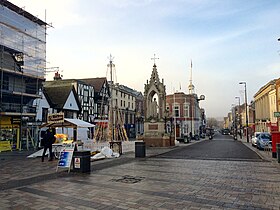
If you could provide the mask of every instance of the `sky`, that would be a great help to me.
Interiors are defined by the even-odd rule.
[[[144,93],[144,84],[150,79],[154,62],[151,58],[156,54],[156,63],[160,80],[164,79],[167,94],[171,94],[175,91],[181,91],[187,93],[190,77],[190,66],[192,61],[192,78],[196,94],[205,96],[205,100],[200,102],[200,106],[205,109],[207,117],[226,117],[233,104],[238,105],[238,100],[234,97],[239,97],[244,104],[244,86],[238,83],[245,80],[247,87],[248,102],[252,101],[255,93],[269,81],[280,77],[280,33],[280,0],[252,0],[248,1],[240,0],[58,0],[9,0],[13,3],[48,23],[52,26],[47,29],[47,67],[58,67],[64,79],[102,77],[110,78],[108,67],[110,53],[114,58],[116,75],[114,81]],[[47,73],[47,80],[51,80],[55,73]]]

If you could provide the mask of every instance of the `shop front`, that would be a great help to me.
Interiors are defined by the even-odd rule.
[[[12,117],[8,116],[2,116],[0,122],[0,152],[5,151],[10,151],[15,150],[20,148],[20,122],[21,122],[19,118]]]

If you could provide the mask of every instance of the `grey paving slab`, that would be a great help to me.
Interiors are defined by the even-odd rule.
[[[56,162],[41,162],[37,159],[25,160],[18,165],[12,161],[0,161],[0,172],[4,174],[0,181],[0,209],[128,209],[280,209],[280,171],[279,164],[274,161],[231,161],[196,159],[181,159],[159,158],[155,154],[168,152],[171,148],[151,148],[149,158],[134,159],[133,154],[128,154],[117,160],[104,161],[92,163],[92,172],[88,174],[70,173],[65,172],[55,173]],[[3,168],[8,168],[8,172]]]

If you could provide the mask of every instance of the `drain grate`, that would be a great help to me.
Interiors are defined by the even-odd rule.
[[[137,183],[143,180],[144,178],[145,180],[145,177],[133,176],[129,175],[125,175],[120,178],[110,180],[112,181],[119,182],[123,183],[132,184],[133,184]]]

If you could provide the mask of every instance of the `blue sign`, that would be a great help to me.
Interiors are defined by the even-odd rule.
[[[70,170],[71,165],[74,149],[74,144],[70,146],[68,145],[63,148],[60,153],[60,157],[58,161],[57,169],[57,171],[59,167],[62,168],[68,168],[68,173]]]

